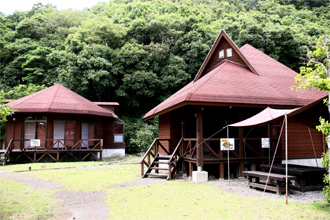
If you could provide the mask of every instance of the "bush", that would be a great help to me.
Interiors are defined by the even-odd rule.
[[[158,117],[152,120],[148,120],[147,122],[142,119],[142,117],[134,118],[125,117],[121,117],[121,118],[125,123],[125,134],[126,152],[130,154],[134,153],[138,153],[146,151],[154,139],[158,137]]]
[[[325,187],[323,189],[323,194],[328,202],[330,203],[330,174],[328,173],[324,174],[324,177],[323,182],[325,183]],[[322,153],[322,164],[328,171],[329,169],[329,154],[326,153]],[[329,150],[330,152],[330,149]]]

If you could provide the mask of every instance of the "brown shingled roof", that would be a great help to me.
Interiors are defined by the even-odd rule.
[[[10,106],[17,110],[17,112],[32,113],[36,112],[45,113],[61,113],[80,114],[84,114],[102,116],[108,117],[119,118],[113,113],[103,108],[70,90],[60,84],[55,85],[50,87],[19,99],[10,102]]]
[[[193,81],[148,112],[144,117],[145,120],[165,113],[181,106],[194,103],[222,103],[226,105],[237,105],[241,106],[245,105],[264,106],[298,107],[306,105],[325,96],[327,93],[323,91],[316,91],[315,89],[294,91],[290,88],[296,84],[294,78],[297,73],[279,62],[260,51],[250,45],[247,44],[239,49],[254,67],[261,75],[254,74],[249,68],[230,61],[226,60],[220,64],[196,81]]]

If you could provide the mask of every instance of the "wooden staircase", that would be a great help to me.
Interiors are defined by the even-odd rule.
[[[141,174],[142,178],[152,177],[157,178],[166,178],[167,180],[171,180],[175,173],[177,169],[177,163],[179,159],[179,157],[177,154],[178,149],[182,142],[182,138],[179,142],[174,151],[173,151],[171,155],[166,149],[160,142],[165,140],[155,139],[145,154],[141,161]],[[167,155],[165,155],[159,154],[159,148],[160,146]],[[145,172],[144,173],[144,169],[145,165],[147,168]],[[153,158],[152,160],[151,162],[151,158]]]

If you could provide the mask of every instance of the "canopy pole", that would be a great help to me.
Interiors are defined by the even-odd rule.
[[[310,127],[308,127],[310,137],[313,149],[314,153],[315,161],[318,168],[318,164],[316,155],[315,148],[313,143],[312,136],[310,129]]]
[[[228,147],[227,153],[228,165],[228,182],[230,186],[230,172],[229,157],[229,144]],[[229,126],[227,126],[227,141],[229,138]]]
[[[288,148],[287,144],[288,146],[287,133],[287,114],[285,114],[285,148],[286,164],[286,204],[288,204]]]
[[[270,163],[270,153],[271,147],[270,134],[270,124],[268,124],[268,133],[269,147],[268,151],[269,161],[269,165]]]

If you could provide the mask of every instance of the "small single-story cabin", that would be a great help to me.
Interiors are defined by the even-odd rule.
[[[297,73],[264,53],[248,44],[238,48],[228,35],[222,30],[200,68],[194,80],[144,115],[145,120],[159,116],[159,138],[153,144],[155,150],[159,149],[160,155],[168,155],[171,161],[174,157],[180,158],[177,162],[168,161],[173,168],[179,166],[181,171],[192,177],[192,171],[197,170],[207,171],[209,176],[213,176],[217,178],[227,178],[227,151],[220,151],[220,138],[227,138],[227,129],[220,130],[227,125],[244,120],[260,112],[267,107],[278,109],[292,109],[301,107],[320,99],[328,93],[312,89],[295,91],[290,88],[296,84],[294,78]],[[235,138],[235,150],[229,151],[231,171],[230,175],[235,177],[242,176],[242,171],[247,170],[259,169],[259,164],[269,163],[279,136],[281,126],[281,122],[277,121],[265,126],[256,128],[229,128],[229,137]],[[323,135],[313,127],[309,127],[291,118],[289,122],[290,141],[294,141],[296,146],[290,149],[289,156],[291,160],[303,160],[305,164],[313,163],[315,156],[311,146],[310,135],[312,136],[318,159],[325,148]],[[143,166],[152,166],[149,157],[154,155],[148,152],[141,162],[142,176],[153,176],[157,174],[148,174],[154,168],[150,167],[144,174]],[[261,148],[261,141],[262,137],[269,137],[271,141],[271,150]],[[280,149],[275,161],[280,162],[285,157],[283,145]],[[161,161],[155,165],[161,167]],[[160,168],[155,168],[157,173]],[[169,177],[173,173],[169,171]],[[164,161],[167,157],[163,156]]]
[[[6,155],[10,162],[15,162],[21,160],[36,162],[43,160],[61,161],[64,159],[82,161],[88,159],[95,159],[102,160],[102,157],[125,156],[124,129],[124,122],[119,119],[115,112],[118,103],[108,102],[94,103],[59,84],[50,87],[35,93],[16,100],[9,100],[9,105],[15,109],[15,114],[9,117],[6,123],[5,146]],[[30,141],[38,139],[36,142]]]

